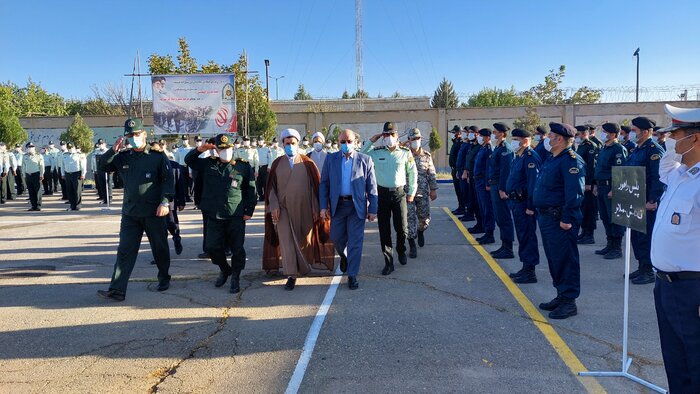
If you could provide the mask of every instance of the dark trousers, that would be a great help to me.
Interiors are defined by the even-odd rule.
[[[50,176],[52,180],[52,191],[56,192],[58,191],[59,183],[62,187],[64,186],[64,182],[61,178],[59,170],[56,168],[54,168],[53,171],[50,171]],[[45,178],[47,173],[48,172],[45,172]],[[62,198],[67,200],[67,197]]]
[[[625,231],[625,227],[612,223],[612,199],[607,197],[611,189],[610,185],[598,184],[598,195],[597,197],[600,216],[606,231],[606,236],[610,239],[621,239]]]
[[[69,204],[71,209],[79,209],[81,204],[82,192],[82,180],[80,179],[81,173],[80,171],[76,171],[78,172],[66,173],[65,178],[66,187],[67,191]]]
[[[64,177],[59,176],[59,179],[61,188],[61,192],[62,196],[61,199],[63,200],[67,200],[69,199],[68,194],[66,178],[65,180]]]
[[[507,200],[501,199],[499,194],[498,185],[491,185],[490,196],[494,211],[496,224],[498,225],[500,233],[500,240],[508,242],[513,242],[514,238],[514,227],[510,209],[508,207]]]
[[[391,232],[392,216],[393,214],[393,226],[396,233],[396,251],[400,254],[404,254],[406,250],[405,244],[407,235],[407,208],[406,195],[403,187],[389,189],[379,186],[378,189],[378,213],[377,217],[380,237],[380,242],[386,265],[393,263],[392,237]]]
[[[167,216],[167,228],[169,233],[170,233],[174,240],[180,240],[181,238],[179,224],[179,220],[177,212],[177,208],[171,201],[169,208],[169,212]]]
[[[40,208],[42,201],[42,195],[40,190],[41,188],[40,174],[41,173],[37,172],[32,174],[26,174],[26,178],[27,189],[29,196],[30,201],[32,208]]]
[[[335,212],[331,219],[330,236],[339,255],[347,257],[348,266],[347,275],[355,278],[359,272],[362,254],[364,236],[365,218],[359,219],[353,202],[349,201],[339,200]]]
[[[462,201],[464,205],[465,213],[468,215],[474,215],[473,202],[470,197],[469,188],[469,183],[468,179],[460,179],[460,192],[462,196]]]
[[[524,201],[507,200],[513,216],[515,229],[518,241],[518,255],[524,266],[533,267],[539,263],[539,255],[538,242],[536,233],[537,225],[537,215],[529,215],[526,213],[527,203]]]
[[[670,391],[672,393],[700,393],[700,319],[698,315],[698,305],[700,305],[700,279],[680,280],[669,282],[664,281],[657,278],[654,290],[654,294],[661,348]]]
[[[593,235],[594,231],[597,227],[597,200],[591,191],[585,191],[582,204],[582,211],[583,217],[582,221],[581,226],[582,231],[587,235]]]
[[[488,233],[493,233],[495,229],[495,220],[493,215],[493,211],[492,204],[490,196],[489,191],[486,190],[486,181],[482,178],[481,180],[477,179],[475,185],[477,197],[483,225],[483,229]]]
[[[5,203],[6,200],[8,196],[8,180],[9,174],[5,172],[5,176],[0,175],[0,202]]]
[[[16,182],[15,178],[16,178],[12,170],[9,170],[7,174],[7,179],[6,177],[7,185],[7,199],[9,200],[13,200],[16,196],[17,193],[15,188],[16,186]]]
[[[550,273],[558,296],[575,299],[580,295],[580,271],[579,254],[577,244],[577,238],[580,225],[576,222],[572,223],[571,229],[567,230],[563,230],[560,226],[560,220],[549,214],[540,214],[538,216],[538,220],[542,237],[543,248],[548,261]]]
[[[631,230],[631,244],[635,257],[639,263],[639,270],[652,271],[652,264],[650,255],[652,232],[656,218],[656,211],[651,211],[647,210],[646,213],[647,216],[646,221],[646,233],[638,232],[640,231]]]
[[[108,173],[100,171],[96,171],[94,174],[95,178],[96,189],[99,197],[103,202],[107,203],[107,196],[110,196],[110,200],[112,195],[111,190],[111,183],[109,179],[111,177]]]
[[[469,181],[468,185],[469,193],[469,197],[472,202],[472,210],[474,215],[476,219],[476,227],[483,227],[483,222],[477,196],[475,184],[475,180],[473,175],[470,171],[469,176]]]
[[[53,194],[54,189],[53,180],[53,172],[50,166],[47,166],[43,169],[45,169],[44,174],[44,179],[42,182],[44,190],[44,194],[50,195]]]
[[[181,168],[181,172],[186,175],[185,176],[187,183],[187,189],[186,202],[193,202],[192,198],[194,194],[194,183],[193,178],[190,173],[189,171],[189,167],[182,165]]]
[[[193,184],[193,198],[195,206],[200,206],[201,200],[203,189],[203,179],[196,170],[192,170]]]
[[[146,217],[137,217],[122,214],[119,237],[119,243],[114,271],[109,289],[126,292],[129,279],[134,267],[144,231],[146,233],[158,270],[158,280],[169,279],[170,254],[167,239],[166,221],[165,217],[150,216]]]
[[[461,191],[460,179],[458,177],[456,173],[456,170],[453,166],[451,169],[451,174],[453,181],[453,185],[458,201],[458,209],[464,209],[465,207]]]
[[[207,234],[207,230],[209,218],[206,214],[202,212],[203,224],[203,233],[202,248],[204,252],[206,252]]]
[[[268,176],[268,166],[264,165],[259,168],[258,175],[256,181],[257,196],[260,201],[264,201],[264,194]]]
[[[116,189],[121,189],[123,186],[121,178],[119,174],[119,172],[114,172],[113,175],[113,188]]]
[[[17,194],[20,195],[24,193],[25,189],[25,182],[24,177],[22,171],[22,167],[18,165],[17,170],[17,177],[16,175],[15,180],[17,187]]]
[[[210,256],[212,263],[220,267],[221,271],[227,274],[233,273],[234,275],[238,275],[245,268],[246,254],[244,247],[245,229],[245,222],[241,216],[223,220],[209,217],[207,222],[206,233],[206,243],[204,249]],[[226,259],[226,249],[230,247],[232,253],[230,267]]]

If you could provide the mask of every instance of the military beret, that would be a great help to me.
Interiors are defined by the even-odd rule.
[[[214,143],[217,148],[222,149],[226,149],[232,147],[231,139],[229,135],[225,134],[219,134],[215,137],[215,141]]]
[[[663,128],[660,126],[655,126],[654,128],[653,126],[653,131],[656,132],[660,130],[661,129]]]
[[[461,131],[461,127],[458,125],[454,125],[454,126],[451,131],[454,133],[456,133]]]
[[[138,118],[130,118],[125,121],[124,128],[124,134],[125,136],[133,133],[137,131],[142,130],[143,126],[142,124],[142,120]]]
[[[181,134],[181,138],[182,140],[186,140],[188,139],[188,135],[184,134],[182,136]]]
[[[53,141],[49,141],[48,144],[48,145],[52,145],[53,143]]]
[[[563,123],[552,122],[548,125],[550,126],[550,131],[556,134],[561,135],[567,138],[571,138],[575,137],[576,130],[573,126]]]
[[[32,143],[34,142],[29,141],[29,142],[24,146],[28,148],[32,147],[34,147],[36,146]]]
[[[536,131],[537,133],[542,134],[546,134],[548,132],[547,127],[539,125],[541,126],[537,126]]]
[[[393,133],[394,131],[394,126],[392,122],[385,122],[383,126],[383,132],[386,133],[388,132]]]
[[[574,128],[579,132],[584,132],[589,130],[589,128],[587,126],[583,125],[578,125]]]
[[[61,140],[59,144],[62,145],[66,145],[66,142],[62,140]],[[49,143],[50,146],[51,142],[51,140]]]
[[[590,123],[587,123],[583,125],[586,127],[590,130],[595,130],[596,128],[596,126]]]
[[[15,148],[17,148],[21,147],[21,146],[18,142],[16,145],[15,143]]]
[[[195,141],[202,141],[202,137],[200,135],[196,135],[198,136],[195,136]]]
[[[477,126],[473,125],[471,126],[469,126],[468,130],[473,132],[478,133],[479,129]]]
[[[479,130],[479,134],[483,136],[490,136],[492,133],[492,129],[488,128],[484,128]]]
[[[518,128],[514,128],[511,133],[512,137],[516,137],[527,138],[532,136],[532,132],[529,131],[524,129]]]
[[[98,138],[97,144],[101,144],[106,142],[104,140],[100,138],[99,140]]]
[[[413,128],[409,130],[408,134],[408,138],[410,139],[421,138],[421,133],[419,129],[417,128]]]
[[[247,136],[243,136],[242,140],[245,141],[250,141],[250,138]]]
[[[611,133],[615,133],[615,134],[619,133],[621,129],[619,124],[610,122],[603,124],[602,127],[605,132]]]
[[[500,122],[496,122],[498,123],[494,123],[493,126],[496,131],[502,132],[506,132],[510,130],[510,127],[505,124],[506,123]]]
[[[642,130],[653,129],[656,125],[655,121],[652,120],[647,117],[637,117],[633,119],[632,119],[631,123],[635,126]]]
[[[272,143],[277,143],[278,141],[276,137],[275,136],[272,140]]]
[[[622,125],[620,127],[621,131],[625,131],[627,133],[631,132],[631,128],[630,126]]]

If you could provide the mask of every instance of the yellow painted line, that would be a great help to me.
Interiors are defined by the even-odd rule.
[[[475,239],[467,230],[459,219],[451,213],[447,207],[442,208],[455,223],[464,236],[482,257],[528,315],[534,324],[541,332],[548,341],[571,372],[581,383],[589,393],[606,393],[606,391],[594,377],[578,376],[579,372],[589,372],[570,348],[542,314],[520,289],[510,278],[501,267],[493,258]]]

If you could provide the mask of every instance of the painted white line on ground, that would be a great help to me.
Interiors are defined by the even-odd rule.
[[[300,356],[293,374],[288,384],[285,394],[296,394],[298,391],[305,375],[306,370],[310,361],[321,329],[326,316],[335,296],[341,280],[342,274],[337,270],[333,278],[322,303],[313,321],[306,338],[302,352]]]

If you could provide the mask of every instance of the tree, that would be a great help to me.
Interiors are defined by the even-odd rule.
[[[312,100],[312,96],[306,91],[303,84],[300,84],[297,91],[294,96],[294,100]]]
[[[453,84],[444,77],[435,91],[432,99],[431,100],[431,108],[456,108],[459,104],[459,100],[454,88]]]
[[[440,136],[436,128],[434,127],[433,127],[430,134],[429,139],[429,145],[431,152],[435,152],[440,149],[442,145],[442,141]]]
[[[399,91],[395,91],[392,95],[391,98],[399,98],[403,97]]]
[[[536,104],[541,105],[570,104],[586,104],[599,102],[602,94],[602,91],[591,89],[585,86],[580,88],[570,97],[566,97],[566,93],[560,86],[565,76],[565,65],[561,65],[557,71],[552,69],[545,77],[544,82],[534,86],[524,93],[524,95],[531,98]]]
[[[72,123],[65,132],[61,134],[60,139],[64,141],[72,142],[75,146],[81,150],[81,152],[86,154],[92,151],[93,147],[93,141],[94,133],[79,114],[76,114]]]
[[[174,74],[176,69],[172,56],[170,55],[161,56],[156,54],[151,54],[148,59],[148,65],[150,74],[163,75],[170,74]]]
[[[351,97],[352,99],[369,98],[368,92],[364,90],[357,90]]]
[[[484,88],[475,94],[472,95],[468,98],[467,103],[463,103],[461,107],[491,107],[514,106],[521,106],[530,104],[532,100],[528,97],[524,96],[518,92],[512,87],[507,90],[495,88]]]
[[[66,116],[65,99],[57,94],[48,92],[30,78],[29,78],[26,86],[22,87],[10,82],[0,84],[3,88],[4,94],[11,92],[11,97],[9,105],[11,113],[19,117],[42,116]]]
[[[27,132],[22,127],[17,116],[9,111],[0,108],[0,141],[5,142],[8,147],[12,147],[16,144],[26,142],[29,138]]]
[[[341,98],[344,99],[350,99],[350,96],[347,90],[344,90],[344,91]]]
[[[330,134],[330,135],[327,136],[327,140],[333,141],[337,142],[339,136],[343,130],[344,129],[341,129],[339,125],[335,125],[333,129]]]
[[[514,128],[519,128],[535,133],[537,127],[543,124],[541,119],[536,110],[533,106],[528,106],[525,111],[526,111],[525,116],[519,118],[514,120],[513,124]]]
[[[177,74],[191,74],[196,73],[198,68],[196,60],[190,55],[189,45],[184,37],[178,39],[179,45],[179,53],[177,57],[178,63],[176,70]]]

